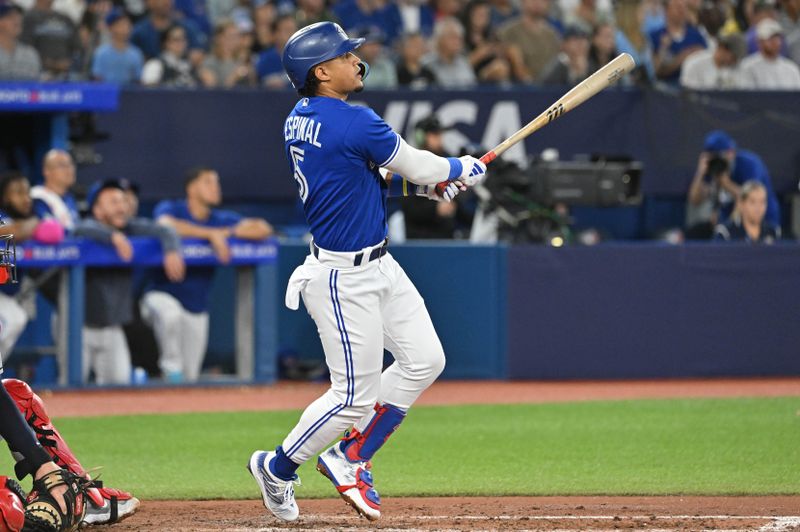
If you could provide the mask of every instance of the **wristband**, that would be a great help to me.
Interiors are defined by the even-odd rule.
[[[453,157],[448,157],[447,159],[450,165],[450,172],[447,179],[451,181],[458,179],[461,175],[463,171],[463,166],[462,161],[457,158]]]

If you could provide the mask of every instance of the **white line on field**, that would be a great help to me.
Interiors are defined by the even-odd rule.
[[[532,515],[528,516],[522,515],[507,515],[493,516],[471,515],[424,515],[415,517],[403,516],[404,519],[433,520],[453,520],[457,519],[466,520],[570,520],[635,520],[670,519],[703,520],[711,519],[724,520],[756,520],[760,519],[785,522],[782,526],[786,527],[800,524],[800,516],[773,516],[756,515],[752,516],[740,515]],[[307,519],[332,519],[331,515],[309,514],[301,517]],[[335,520],[361,520],[361,516],[348,515],[346,516],[336,516]]]
[[[759,532],[775,532],[792,530],[800,527],[800,517],[790,516],[786,516],[782,517],[775,517],[772,522],[759,528]]]

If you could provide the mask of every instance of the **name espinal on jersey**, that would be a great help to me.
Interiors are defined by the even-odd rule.
[[[320,148],[322,147],[321,143],[318,141],[322,123],[318,122],[311,118],[303,116],[294,115],[287,118],[284,127],[284,137],[286,142],[293,140],[297,140],[309,143],[314,146]]]

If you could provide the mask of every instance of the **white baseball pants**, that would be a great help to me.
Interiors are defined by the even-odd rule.
[[[209,317],[208,312],[196,313],[188,311],[173,295],[160,291],[149,291],[141,298],[140,311],[143,321],[153,328],[160,352],[159,363],[160,368],[165,375],[180,373],[187,382],[196,381],[200,374],[208,343]]]
[[[286,297],[287,306],[297,309],[298,294],[302,295],[305,306],[317,325],[331,376],[331,389],[306,408],[299,422],[282,443],[285,454],[296,463],[301,464],[320,452],[334,439],[355,424],[361,430],[371,418],[375,402],[388,403],[407,410],[422,392],[438,377],[445,365],[444,353],[422,298],[403,270],[390,254],[358,266],[353,266],[355,253],[334,253],[321,250],[319,259],[310,254],[302,266],[297,268],[290,279]],[[395,362],[382,373],[384,347],[394,355]],[[368,258],[371,248],[367,248],[362,256]]]
[[[82,353],[83,369],[83,380],[87,382],[90,370],[94,371],[96,383],[100,385],[117,384],[131,384],[131,364],[129,350],[124,332],[121,326],[97,327],[84,326],[82,330],[83,338]]]
[[[10,356],[14,346],[28,323],[28,316],[25,310],[16,299],[4,293],[0,292],[0,353],[5,357]]]

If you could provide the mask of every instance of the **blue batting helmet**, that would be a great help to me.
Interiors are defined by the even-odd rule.
[[[284,48],[282,60],[283,65],[295,89],[301,89],[305,84],[308,73],[314,66],[352,51],[360,46],[366,40],[362,38],[351,39],[338,24],[331,22],[321,22],[304,27],[293,34],[287,42]]]

